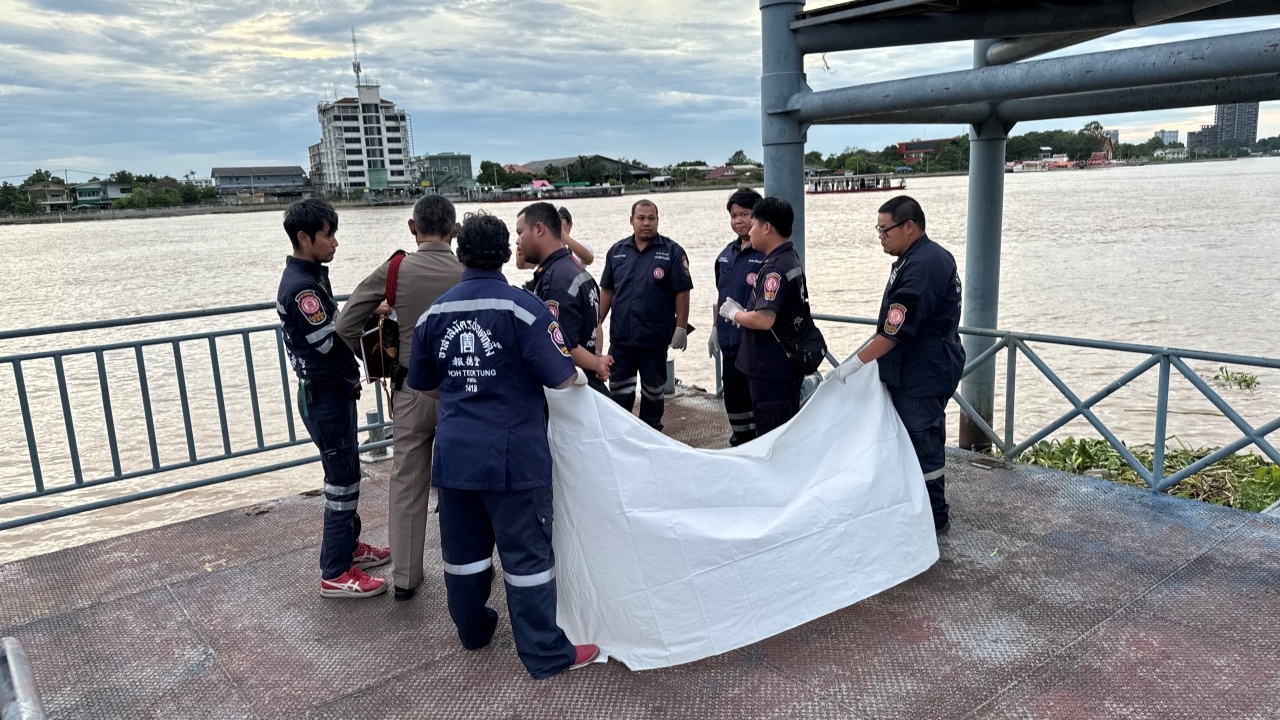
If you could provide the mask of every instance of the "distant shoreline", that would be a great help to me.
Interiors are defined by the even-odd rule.
[[[0,225],[16,225],[176,217],[203,215],[277,211],[282,212],[289,203],[270,203],[272,204],[183,206],[142,210],[106,210],[95,212],[66,212],[35,215],[0,217]],[[636,188],[621,197],[651,197],[675,193],[717,191],[729,191],[741,185],[727,184],[709,186],[681,187],[651,191]],[[341,209],[354,209],[405,206],[413,205],[411,201],[374,204],[352,201],[331,201],[334,207]],[[1169,163],[1149,163],[1138,165],[1120,165],[1115,167],[1145,167],[1196,163],[1234,161],[1238,158],[1206,158]],[[968,176],[968,170],[927,173],[914,173],[902,176],[917,179],[943,177]],[[469,202],[460,198],[450,197],[456,203]],[[761,183],[747,183],[752,187],[760,187]]]

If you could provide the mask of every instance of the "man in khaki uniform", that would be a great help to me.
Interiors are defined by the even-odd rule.
[[[356,287],[340,314],[336,333],[357,352],[365,321],[373,312],[394,313],[400,325],[398,357],[403,364],[410,359],[415,323],[440,296],[459,282],[464,269],[449,247],[456,221],[455,209],[449,199],[429,194],[416,203],[408,227],[419,245],[416,252],[406,255],[399,266],[394,309],[384,305],[389,262],[383,264]],[[423,578],[423,559],[433,445],[437,418],[437,401],[407,386],[401,374],[394,379],[393,409],[394,455],[389,481],[389,536],[396,600],[410,600]]]

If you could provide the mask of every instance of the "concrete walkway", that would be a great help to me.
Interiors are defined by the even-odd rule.
[[[756,645],[694,664],[637,674],[614,662],[538,682],[529,679],[515,655],[498,582],[494,605],[504,617],[493,645],[481,651],[463,651],[443,607],[443,577],[434,571],[412,602],[323,600],[316,594],[320,498],[298,496],[0,566],[0,635],[14,635],[27,647],[47,712],[54,718],[584,718],[1280,718],[1280,519],[1147,493],[1096,480],[954,452],[947,459],[954,528],[941,544],[941,560],[925,574],[878,596]],[[692,444],[720,446],[729,432],[714,399],[686,397],[668,405],[668,432]],[[362,488],[368,537],[385,540],[385,469],[382,464]],[[438,533],[433,521],[428,530],[428,564],[438,564]]]

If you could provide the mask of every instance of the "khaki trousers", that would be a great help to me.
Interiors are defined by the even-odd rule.
[[[394,454],[389,480],[388,532],[393,568],[393,580],[396,587],[412,590],[422,583],[425,535],[428,507],[433,445],[437,420],[437,402],[419,391],[404,389],[393,392],[393,408]]]

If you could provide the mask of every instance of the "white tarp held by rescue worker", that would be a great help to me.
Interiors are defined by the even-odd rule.
[[[872,364],[842,384],[825,381],[802,411],[781,429],[738,448],[700,451],[655,432],[586,385],[547,393],[551,411],[549,429],[554,468],[554,541],[559,622],[574,643],[593,643],[635,671],[695,661],[751,644],[867,598],[923,572],[939,558],[923,476],[908,437]]]

